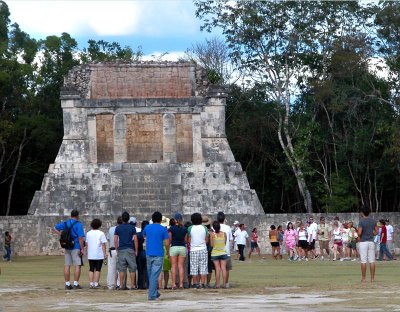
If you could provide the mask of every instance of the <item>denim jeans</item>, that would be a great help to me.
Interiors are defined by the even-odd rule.
[[[6,252],[3,258],[4,258],[5,261],[10,261],[11,259],[11,248],[9,247],[5,247],[5,250]]]
[[[159,297],[159,293],[157,289],[158,285],[158,278],[162,269],[164,257],[160,256],[147,256],[146,259],[147,263],[148,285],[148,299],[150,300],[154,300]]]
[[[380,243],[379,258],[379,260],[383,260],[383,256],[385,253],[386,257],[390,260],[393,260],[393,256],[392,255],[387,248],[386,243]]]

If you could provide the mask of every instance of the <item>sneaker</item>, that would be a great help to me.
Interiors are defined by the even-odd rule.
[[[309,261],[308,258],[305,258],[305,261]]]
[[[225,286],[226,289],[230,288],[230,287],[229,283],[226,283]]]
[[[73,289],[72,285],[65,285],[65,290],[72,290]]]
[[[324,261],[324,256],[321,256],[321,261]]]
[[[79,285],[75,285],[74,284],[73,289],[77,290],[78,289],[82,289],[82,287],[78,284]]]

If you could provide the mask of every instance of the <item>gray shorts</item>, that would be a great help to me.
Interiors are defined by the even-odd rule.
[[[135,251],[132,249],[124,249],[122,250],[118,250],[117,257],[117,271],[120,272],[125,272],[128,267],[130,273],[135,272],[136,272],[137,267],[136,262],[136,258]]]
[[[79,266],[83,265],[83,257],[79,256],[80,252],[80,249],[75,249],[69,250],[71,249],[65,249],[65,265],[68,266],[74,265],[75,266]]]

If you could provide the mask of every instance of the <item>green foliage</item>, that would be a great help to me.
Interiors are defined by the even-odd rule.
[[[136,49],[138,50],[134,52],[131,48],[127,46],[122,49],[119,43],[115,42],[110,43],[106,41],[100,40],[99,41],[89,40],[88,43],[88,48],[84,48],[82,54],[81,52],[80,57],[83,63],[98,62],[109,62],[114,61],[131,62],[135,62],[140,60],[143,55],[143,53],[140,46]]]
[[[221,76],[216,70],[210,69],[208,70],[207,71],[207,78],[209,82],[213,84],[217,84],[223,81],[222,77]]]

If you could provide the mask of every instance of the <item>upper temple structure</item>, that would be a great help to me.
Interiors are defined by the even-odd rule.
[[[66,78],[60,95],[64,124],[64,137],[57,156],[44,177],[41,190],[36,192],[28,213],[39,216],[50,216],[69,215],[72,209],[78,209],[82,215],[119,215],[125,210],[134,215],[148,215],[157,210],[164,214],[182,213],[189,214],[196,212],[212,214],[222,211],[228,214],[265,214],[256,193],[250,188],[247,178],[240,165],[234,158],[225,135],[225,112],[226,94],[223,88],[208,83],[205,70],[193,63],[178,62],[174,63],[109,63],[82,65],[72,69]]]

